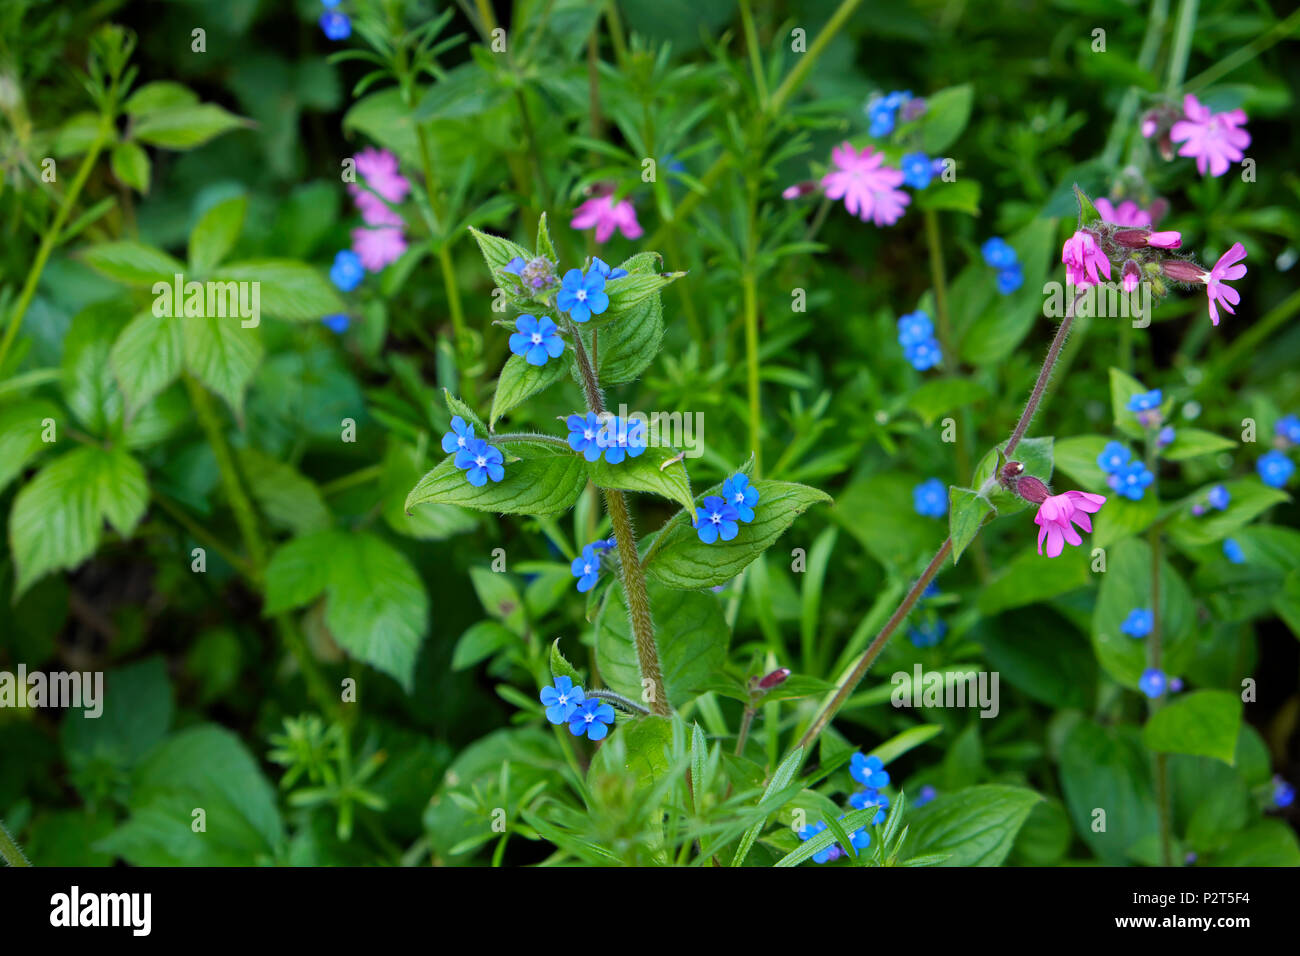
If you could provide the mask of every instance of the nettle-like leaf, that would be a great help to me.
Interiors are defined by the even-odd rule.
[[[163,318],[154,320],[162,323],[181,322],[185,366],[196,379],[227,402],[237,417],[242,417],[245,390],[264,354],[256,329],[243,328],[238,317],[185,317],[181,319]]]
[[[612,465],[602,459],[586,465],[591,479],[598,488],[657,494],[676,502],[692,514],[694,510],[689,478],[684,461],[671,461],[678,455],[674,448],[648,447],[640,456]]]
[[[107,436],[120,425],[123,413],[123,396],[114,378],[110,362],[112,343],[122,329],[130,308],[123,302],[113,300],[89,305],[75,316],[65,338],[61,369],[61,384],[65,401],[77,420],[94,435]]]
[[[428,630],[429,604],[422,582],[406,557],[381,539],[370,534],[329,530],[293,539],[276,551],[267,567],[265,615],[269,617],[311,603],[324,593],[326,600],[325,623],[336,640],[351,655],[394,677],[408,692],[412,691],[418,647]]]
[[[712,593],[672,589],[652,584],[647,588],[655,624],[656,641],[669,702],[679,707],[701,690],[725,664],[730,634],[719,601]],[[601,678],[614,690],[633,700],[641,700],[642,686],[634,636],[632,632],[622,588],[614,586],[596,621],[596,661]]]
[[[592,334],[599,331],[600,340],[596,358],[597,372],[601,384],[607,386],[627,383],[635,380],[651,364],[658,353],[665,331],[661,300],[659,294],[653,294],[615,316],[600,330],[589,330],[579,325],[579,330],[590,353]]]
[[[42,434],[46,428],[45,421],[50,420],[57,422],[60,410],[52,403],[43,399],[24,399],[6,404],[0,404],[0,492],[23,470],[27,464],[42,452],[51,449],[52,445],[43,440]]]
[[[510,240],[483,232],[471,226],[469,231],[474,237],[493,277],[504,289],[509,290],[514,286],[506,277],[514,278],[504,271],[506,265],[516,258],[522,258],[526,261],[532,258],[532,254],[526,249]]]
[[[331,283],[315,268],[297,260],[280,259],[268,259],[225,264],[215,271],[214,281],[258,282],[260,315],[287,321],[310,322],[327,315],[345,311],[347,307]]]
[[[206,211],[195,226],[189,237],[188,256],[190,267],[196,274],[205,275],[222,262],[234,246],[241,232],[248,205],[247,197],[241,195],[219,202]]]
[[[680,512],[665,525],[643,562],[651,578],[669,587],[689,590],[713,587],[728,582],[778,539],[797,517],[813,504],[832,501],[831,497],[820,490],[804,485],[767,479],[757,479],[750,482],[760,494],[753,522],[740,524],[737,536],[732,540],[707,544],[700,540],[687,512]],[[717,485],[695,500],[720,493],[721,485]]]
[[[452,504],[481,511],[541,516],[562,514],[574,505],[587,483],[586,463],[581,457],[557,446],[530,446],[526,448],[513,444],[508,447],[533,457],[506,462],[504,480],[477,487],[470,484],[464,471],[455,466],[454,456],[449,456],[423,477],[407,495],[404,506],[407,512],[419,505],[427,503]]]
[[[145,512],[150,492],[143,468],[123,447],[106,450],[97,446],[83,446],[61,455],[45,466],[15,497],[9,523],[10,544],[17,569],[14,596],[20,595],[36,580],[53,569],[73,569],[92,554],[99,545],[105,520],[124,536],[130,536]]]
[[[490,414],[490,423],[493,428],[497,421],[508,412],[564,377],[569,368],[568,354],[552,359],[542,366],[529,365],[522,356],[512,355],[506,362],[499,377]]]
[[[475,437],[482,438],[488,437],[489,431],[477,414],[462,400],[453,395],[448,389],[443,389],[444,400],[449,412],[453,416],[460,416],[468,423],[473,425],[475,430]]]
[[[126,400],[128,413],[135,413],[176,380],[183,366],[182,319],[156,317],[148,310],[134,317],[119,334],[110,351],[110,364]]]
[[[1230,765],[1234,764],[1242,716],[1242,700],[1237,693],[1219,690],[1199,690],[1178,697],[1156,711],[1143,727],[1142,738],[1147,747],[1156,752],[1212,757]]]
[[[150,287],[159,281],[171,283],[176,275],[184,273],[185,267],[181,262],[156,248],[139,242],[124,240],[97,244],[84,250],[81,255],[85,262],[97,271],[109,278],[128,285]]]

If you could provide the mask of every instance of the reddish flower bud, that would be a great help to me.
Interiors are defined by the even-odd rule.
[[[1161,268],[1164,274],[1175,281],[1197,283],[1204,283],[1209,275],[1205,269],[1192,261],[1177,259],[1170,259],[1161,261]]]
[[[1032,476],[1022,476],[1016,482],[1014,490],[1018,496],[1031,503],[1040,504],[1050,496],[1050,490],[1042,481]]]
[[[764,691],[768,691],[784,682],[790,676],[791,672],[789,668],[778,668],[768,674],[758,681],[757,687]]]
[[[1142,229],[1123,229],[1116,232],[1113,237],[1116,242],[1122,246],[1133,249],[1144,248],[1151,246],[1161,248],[1178,248],[1181,244],[1181,234],[1175,231],[1155,232]]]

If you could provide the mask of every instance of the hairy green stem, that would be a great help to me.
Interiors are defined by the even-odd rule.
[[[592,689],[588,688],[584,692],[587,697],[592,697],[604,700],[631,713],[642,715],[650,715],[650,710],[621,695],[606,689]]]
[[[635,536],[625,497],[622,492],[614,489],[602,489],[614,533],[619,558],[620,572],[636,647],[642,682],[650,681],[650,710],[657,715],[667,716],[670,712],[655,638],[653,621],[643,568],[638,554]],[[578,330],[572,321],[565,317],[588,406],[593,413],[603,416],[606,412],[597,374]]]
[[[28,308],[34,296],[41,276],[50,256],[57,245],[64,226],[90,174],[111,130],[108,117],[101,117],[99,128],[50,225],[44,234],[17,301],[9,313],[3,338],[0,342],[0,370],[3,366]]]
[[[16,842],[0,821],[0,857],[11,867],[31,867],[30,862]]]

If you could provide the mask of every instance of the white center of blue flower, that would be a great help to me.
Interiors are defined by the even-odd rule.
[[[744,499],[744,492],[737,492],[734,496],[734,501],[738,504],[743,503]]]
[[[466,437],[462,435],[457,437],[457,443],[458,447],[463,448],[466,446]]]
[[[560,694],[557,699],[558,704],[563,705],[568,702],[568,698],[566,694]]]
[[[486,467],[486,459],[482,456],[478,456],[475,460],[477,467]]]
[[[592,567],[590,563],[584,563],[583,568],[584,576],[590,574],[592,571]]]
[[[579,289],[575,294],[576,299],[581,302],[585,302],[587,298],[587,294],[585,289]]]
[[[583,435],[585,439],[590,440],[594,437],[592,429],[584,429]]]
[[[711,522],[718,525],[721,521],[722,517],[720,513],[715,512],[710,515]]]
[[[536,332],[532,334],[532,340],[533,344],[541,344],[543,340],[542,334]]]
[[[586,723],[591,723],[594,719],[594,714],[588,712],[584,714],[584,719]]]

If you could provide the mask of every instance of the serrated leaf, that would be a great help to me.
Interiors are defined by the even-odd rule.
[[[559,649],[560,638],[556,638],[550,647],[549,662],[550,670],[553,678],[568,676],[575,686],[583,686],[583,679],[581,673],[567,660]]]
[[[449,456],[420,480],[407,496],[404,506],[408,512],[420,504],[429,503],[453,504],[481,511],[542,516],[560,514],[572,507],[588,483],[584,459],[572,454],[563,453],[506,463],[502,482],[490,482],[479,488],[470,485],[465,472],[454,465],[454,456]]]
[[[316,320],[324,316],[345,311],[347,307],[331,283],[316,269],[304,263],[293,260],[268,259],[227,264],[217,269],[214,278],[218,281],[258,282],[260,312],[263,316],[289,321],[307,322]]]
[[[429,601],[418,575],[405,556],[374,535],[329,530],[291,540],[276,551],[267,566],[264,615],[269,617],[308,604],[324,593],[326,598],[325,623],[333,637],[350,655],[394,677],[409,692],[413,689],[415,664],[419,646],[428,629]]]
[[[133,415],[173,382],[180,373],[183,362],[182,318],[156,317],[150,310],[139,314],[121,331],[111,348],[110,363],[119,386],[126,399],[128,412]]]
[[[737,536],[729,542],[719,541],[709,545],[700,540],[686,513],[681,511],[665,525],[654,545],[652,554],[647,554],[646,569],[650,576],[661,583],[673,588],[698,589],[716,586],[731,580],[779,537],[811,505],[832,500],[828,494],[809,486],[758,478],[750,483],[760,494],[753,522],[740,524]],[[720,485],[700,497],[718,493]]]
[[[175,275],[184,273],[184,264],[152,246],[132,241],[118,241],[98,244],[83,250],[81,256],[92,268],[111,279],[134,286],[152,286],[158,282],[173,283]]]
[[[536,255],[544,257],[553,262],[558,262],[558,256],[550,237],[548,226],[547,212],[542,212],[539,217],[536,239]]]
[[[684,460],[671,461],[678,455],[673,448],[648,447],[637,458],[625,458],[620,464],[612,465],[603,459],[587,464],[590,480],[599,488],[656,494],[676,502],[690,513],[695,509]]]
[[[475,437],[482,438],[488,437],[489,431],[476,413],[464,402],[459,398],[453,395],[447,388],[443,389],[444,400],[449,412],[453,416],[460,416],[467,422],[473,425],[475,430]]]
[[[60,415],[59,410],[53,403],[40,399],[26,399],[0,406],[0,492],[25,468],[26,464],[44,450],[51,448],[53,443],[44,442],[45,420],[52,419],[57,424]]]
[[[653,295],[619,314],[616,322],[601,330],[597,362],[600,382],[603,386],[623,384],[634,380],[647,368],[657,355],[664,333],[662,306],[659,295]],[[596,330],[587,330],[578,328],[590,350],[590,335]]]
[[[300,536],[327,529],[332,523],[332,516],[318,487],[294,467],[252,448],[245,447],[238,450],[240,470],[258,507],[274,525]]]
[[[494,428],[497,421],[508,412],[564,377],[570,363],[568,354],[550,359],[541,367],[528,364],[522,356],[512,355],[504,365],[495,390],[489,423]]]
[[[106,301],[89,305],[75,316],[65,338],[61,370],[62,388],[66,404],[80,422],[95,435],[106,436],[120,424],[123,411],[123,397],[114,378],[110,362],[112,343],[120,332],[129,313],[122,302]]]
[[[517,257],[528,261],[531,257],[529,251],[510,240],[482,232],[472,226],[468,229],[474,237],[494,279],[499,282],[505,281],[502,277],[506,265]]]
[[[228,255],[238,238],[244,222],[248,204],[247,196],[241,195],[217,203],[205,212],[196,224],[189,237],[188,256],[191,269],[200,275],[206,275]]]
[[[264,354],[256,329],[242,327],[240,318],[195,317],[187,316],[181,320],[185,366],[196,379],[226,401],[236,416],[242,417],[245,389]]]

